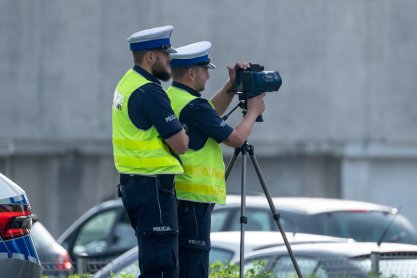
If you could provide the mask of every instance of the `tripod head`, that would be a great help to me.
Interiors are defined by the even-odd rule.
[[[239,94],[239,103],[228,113],[221,118],[225,121],[229,118],[229,117],[237,108],[241,108],[244,117],[246,115],[247,111],[247,97],[243,97],[245,96],[243,94]],[[262,115],[259,115],[256,120],[256,122],[263,122],[263,118]]]
[[[248,99],[247,94],[243,93],[239,94],[238,95],[239,99],[239,103],[238,105],[242,110],[243,115],[245,116],[247,112],[247,101]],[[256,118],[256,122],[264,122],[262,114]]]

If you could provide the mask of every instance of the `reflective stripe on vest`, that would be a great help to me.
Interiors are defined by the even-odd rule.
[[[170,153],[169,149],[159,135],[155,127],[153,126],[147,130],[138,129],[130,120],[128,112],[128,102],[129,98],[133,92],[142,86],[151,82],[135,71],[131,69],[124,76],[117,85],[114,96],[112,112],[112,138],[114,158],[116,169],[121,173],[146,175],[165,174],[176,174],[183,173],[182,167],[177,159]]]
[[[206,143],[202,149],[198,150],[193,150],[189,149],[185,154],[180,155],[181,160],[183,165],[184,173],[175,177],[175,185],[177,198],[181,200],[185,200],[197,202],[225,204],[226,193],[225,170],[221,146],[213,138],[208,138]],[[173,86],[167,90],[167,94],[171,102],[171,105],[177,118],[179,118],[182,109],[191,101],[196,97],[185,91]]]

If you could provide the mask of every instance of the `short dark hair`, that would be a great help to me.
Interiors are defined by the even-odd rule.
[[[190,68],[188,67],[184,68],[171,68],[171,72],[173,79],[180,79],[184,77]]]
[[[133,55],[135,64],[141,64],[143,61],[145,55],[147,51],[133,51],[132,53]]]

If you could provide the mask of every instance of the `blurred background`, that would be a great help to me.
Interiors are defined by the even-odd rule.
[[[113,164],[111,140],[111,107],[114,90],[121,77],[133,64],[127,41],[129,35],[139,30],[169,24],[174,25],[172,40],[174,47],[207,39],[213,43],[211,58],[218,68],[212,71],[205,93],[208,98],[227,80],[227,66],[241,60],[262,64],[269,70],[279,70],[284,82],[279,92],[269,93],[266,98],[265,122],[257,124],[249,142],[253,144],[271,194],[276,197],[289,196],[331,197],[369,201],[402,208],[402,213],[416,225],[417,165],[417,31],[417,2],[412,0],[258,0],[177,1],[91,0],[54,1],[50,0],[0,0],[0,171],[26,190],[33,208],[53,235],[57,236],[86,210],[95,204],[115,197],[115,188],[119,180]],[[237,163],[228,182],[228,192],[240,191],[240,164]],[[249,192],[261,191],[253,170],[248,167]],[[242,116],[238,110],[227,122],[234,126]],[[234,150],[225,147],[226,164]]]

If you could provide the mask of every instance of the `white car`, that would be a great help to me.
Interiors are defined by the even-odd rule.
[[[281,216],[281,223],[285,232],[290,232],[314,234],[338,237],[351,238],[359,242],[391,242],[417,244],[417,232],[414,226],[395,208],[377,204],[359,201],[323,198],[289,197],[273,198],[274,205]],[[267,200],[262,196],[247,196],[246,201],[246,215],[248,222],[245,226],[245,231],[278,231],[277,226],[273,219]],[[216,205],[212,213],[211,232],[226,231],[240,231],[240,196],[228,194],[225,206]]]
[[[233,262],[237,263],[240,259],[240,232],[215,232],[211,234],[211,240],[210,263],[214,263],[220,261],[224,263]],[[279,232],[262,232],[250,231],[245,233],[245,254],[253,251],[271,247],[281,246],[285,246],[284,240]],[[298,233],[286,233],[287,238],[291,246],[298,244],[316,243],[339,242],[352,242],[355,240],[349,239],[326,236]]]
[[[219,232],[217,233],[211,233],[211,240],[212,248],[210,252],[210,264],[220,261],[225,262],[233,261],[235,262],[239,261],[240,247],[240,232]],[[116,278],[123,277],[124,274],[132,274],[136,277],[140,274],[138,262],[138,248],[134,247],[111,262],[94,275],[95,278]],[[282,246],[284,243],[280,233],[274,232],[245,232],[245,251],[246,253],[263,248],[274,246]],[[288,233],[287,236],[290,244],[315,243],[332,242],[348,242],[352,240],[342,238],[337,238],[325,236],[310,235],[304,234],[292,234]]]
[[[379,246],[373,242],[347,242],[345,243],[332,243],[300,244],[294,245],[292,249],[297,260],[300,270],[304,277],[315,277],[319,278],[340,277],[353,277],[358,278],[379,277],[383,278],[394,277],[416,277],[417,269],[417,245],[390,243],[383,243]],[[259,250],[249,253],[245,257],[245,269],[253,265],[255,261],[262,261],[266,264],[264,270],[271,272],[278,277],[296,277],[295,271],[289,256],[285,247],[281,246]],[[379,275],[369,275],[372,269],[371,254],[377,252],[379,259],[374,259],[374,264],[378,265]]]
[[[0,273],[1,277],[25,278],[28,277],[41,277],[42,273],[42,268],[31,237],[30,231],[32,220],[32,215],[30,205],[27,197],[23,189],[6,177],[0,173]]]

